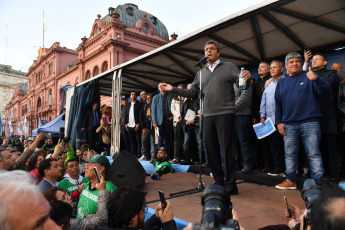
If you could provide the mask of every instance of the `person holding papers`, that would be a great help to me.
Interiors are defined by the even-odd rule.
[[[275,101],[274,97],[276,89],[278,82],[282,76],[284,68],[282,61],[273,60],[270,65],[270,73],[272,77],[272,81],[270,83],[265,89],[262,96],[260,107],[260,122],[265,126],[266,119],[270,118],[273,124],[275,125]],[[274,132],[268,136],[269,143],[272,155],[273,163],[273,170],[268,172],[268,174],[274,176],[283,175],[284,169],[285,168],[284,161],[284,153],[283,136],[278,133],[280,132]]]
[[[190,154],[192,150],[192,145],[193,139],[194,139],[198,146],[198,154],[200,150],[201,141],[200,138],[198,134],[199,133],[198,118],[196,115],[196,111],[199,109],[198,106],[198,99],[188,98],[186,99],[188,100],[184,100],[182,105],[181,116],[182,120],[183,118],[183,124],[185,132],[184,139],[184,146],[183,144],[184,152],[184,160],[180,163],[183,164],[189,165],[193,162],[191,162],[192,157]],[[191,89],[191,84],[187,85],[187,89]],[[198,156],[200,155],[199,153]]]

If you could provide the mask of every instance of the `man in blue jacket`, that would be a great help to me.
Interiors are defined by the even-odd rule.
[[[296,172],[298,164],[299,141],[301,137],[308,159],[312,178],[319,182],[323,180],[324,171],[321,154],[319,147],[321,139],[320,122],[322,115],[320,109],[319,96],[329,96],[331,93],[331,88],[329,84],[309,68],[308,72],[302,70],[302,59],[300,54],[293,52],[287,55],[285,59],[285,65],[289,75],[279,81],[277,85],[275,94],[276,108],[275,118],[279,133],[284,136],[285,159],[286,167],[286,180],[275,186],[279,189],[296,189]]]
[[[171,149],[170,137],[171,133],[173,116],[171,112],[171,106],[172,96],[167,94],[166,90],[159,87],[158,88],[161,94],[158,94],[153,97],[152,106],[152,120],[153,126],[156,131],[157,127],[159,131],[158,148],[162,147],[164,141],[164,146],[167,151],[169,159],[173,159],[173,153]]]

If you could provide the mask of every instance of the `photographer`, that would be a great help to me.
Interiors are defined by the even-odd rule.
[[[289,204],[289,209],[291,213],[291,217],[289,223],[289,228],[296,230],[300,229],[301,230],[305,229],[310,230],[332,230],[345,229],[345,191],[341,189],[338,185],[332,183],[326,182],[320,186],[316,185],[315,181],[308,179],[304,184],[304,186],[301,192],[304,200],[305,200],[307,209],[304,211],[295,205],[293,204]],[[277,229],[278,225],[274,226],[268,226],[261,229]],[[284,211],[287,218],[288,216],[288,211]]]

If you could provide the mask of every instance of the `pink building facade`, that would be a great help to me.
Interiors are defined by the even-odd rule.
[[[38,120],[46,120],[49,122],[61,113],[59,88],[67,84],[72,85],[76,85],[109,69],[159,47],[169,42],[169,38],[167,30],[163,24],[154,16],[146,12],[139,10],[137,6],[133,4],[119,5],[116,9],[109,7],[107,15],[102,18],[98,13],[97,18],[91,28],[91,32],[90,36],[81,38],[82,41],[76,50],[68,49],[60,46],[59,42],[54,43],[49,49],[44,48],[40,48],[37,60],[34,60],[26,75],[28,79],[28,92],[22,92],[19,88],[12,99],[12,103],[9,103],[6,108],[6,126],[5,131],[7,136],[9,134],[7,125],[10,114],[13,108],[13,115],[11,120],[15,135],[17,132],[18,120],[23,129],[24,117],[26,117],[30,135],[32,130],[38,128]],[[111,105],[111,98],[102,98],[102,104],[106,104]],[[173,33],[172,40],[176,39],[177,35]]]

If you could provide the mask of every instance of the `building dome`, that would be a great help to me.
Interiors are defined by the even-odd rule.
[[[109,10],[108,15],[104,17],[107,25],[111,20],[111,14],[114,10],[120,15],[119,20],[121,20],[123,24],[124,25],[130,27],[134,27],[136,26],[136,22],[141,19],[146,17],[146,19],[150,22],[153,27],[154,33],[163,38],[167,40],[169,40],[169,36],[167,28],[165,26],[158,18],[147,12],[140,10],[139,9],[137,5],[130,3],[126,3],[128,4],[120,5],[115,8],[110,7]],[[143,31],[147,33],[147,28],[143,27]]]

